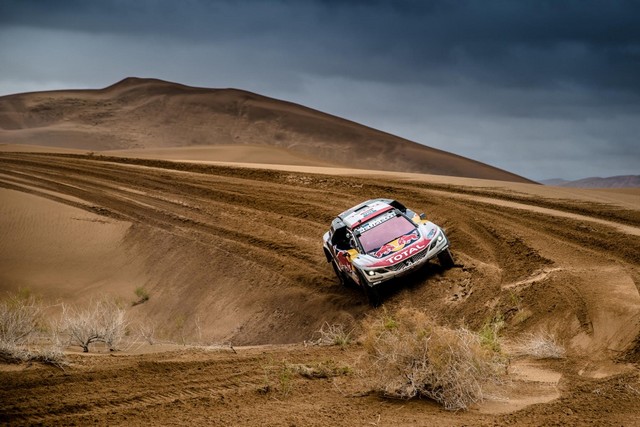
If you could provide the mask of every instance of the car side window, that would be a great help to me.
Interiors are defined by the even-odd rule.
[[[336,230],[332,238],[332,242],[335,247],[340,250],[346,250],[351,249],[351,245],[349,239],[350,234],[347,233],[346,228],[341,228]]]
[[[350,232],[348,235],[349,248],[352,249],[356,249],[357,247],[357,245],[354,237]]]

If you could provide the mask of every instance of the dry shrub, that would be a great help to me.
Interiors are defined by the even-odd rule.
[[[341,376],[350,375],[352,371],[350,367],[345,365],[338,365],[334,360],[326,360],[328,361],[306,364],[294,364],[290,365],[293,370],[303,377],[310,379],[325,378],[331,378]]]
[[[501,314],[497,314],[486,321],[478,333],[482,346],[491,350],[497,353],[501,352],[500,335],[501,331],[506,326]]]
[[[318,332],[321,337],[316,341],[320,345],[337,345],[341,347],[344,347],[351,343],[353,330],[347,331],[344,325],[340,324],[330,324],[326,321]]]
[[[63,306],[63,313],[61,323],[61,329],[69,336],[71,344],[76,344],[82,347],[84,352],[88,352],[90,344],[95,343],[103,343],[112,351],[117,350],[118,346],[125,334],[127,324],[125,315],[125,311],[116,301],[106,298],[102,298],[91,301],[88,306],[82,309],[70,306]]]
[[[523,336],[514,346],[514,352],[516,355],[529,356],[539,359],[560,359],[565,357],[565,348],[557,342],[556,338],[550,333],[541,331],[536,333],[530,333]]]
[[[296,367],[283,359],[280,363],[263,366],[264,374],[264,385],[257,390],[260,394],[278,393],[282,397],[286,397],[293,391],[293,380],[297,372]]]
[[[370,368],[373,375],[373,387],[387,396],[405,399],[421,396],[430,398],[440,403],[448,410],[467,409],[469,405],[483,400],[483,385],[492,380],[497,380],[504,369],[504,364],[494,351],[482,346],[480,336],[464,328],[452,329],[438,325],[424,313],[414,309],[402,309],[393,315],[385,313],[380,317],[369,320],[365,326],[364,344],[369,354]]]
[[[10,295],[4,300],[0,302],[0,360],[11,363],[26,361],[38,361],[43,363],[61,366],[65,364],[62,346],[58,338],[57,330],[47,323],[43,317],[43,306],[36,298],[23,292]]]
[[[304,364],[291,363],[286,360],[280,362],[263,366],[264,374],[264,385],[257,389],[258,393],[266,395],[274,392],[282,397],[287,397],[294,391],[297,378],[301,377],[312,380],[315,379],[325,379],[350,375],[352,371],[351,367],[344,365],[338,365],[334,360]]]
[[[0,343],[5,346],[15,346],[27,344],[34,338],[41,322],[42,308],[41,304],[37,302],[35,298],[31,296],[23,296],[19,294],[15,294],[0,302]]]
[[[59,367],[62,367],[68,365],[62,347],[53,343],[52,344],[36,347],[14,346],[7,346],[3,344],[0,344],[0,361],[7,363],[28,362],[38,362]]]
[[[139,323],[137,326],[138,335],[145,341],[150,345],[154,345],[156,342],[156,327],[154,323]]]

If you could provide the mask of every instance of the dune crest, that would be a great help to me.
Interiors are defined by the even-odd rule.
[[[155,149],[198,146],[247,145],[273,147],[290,152],[288,156],[303,157],[313,162],[353,168],[410,172],[521,182],[532,182],[515,174],[460,156],[426,146],[297,104],[267,97],[241,90],[196,88],[154,79],[127,78],[101,90],[70,90],[17,94],[0,97],[0,144],[14,144],[37,145],[97,151]]]

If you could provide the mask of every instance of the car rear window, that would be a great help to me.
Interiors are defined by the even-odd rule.
[[[359,240],[365,253],[369,253],[378,249],[385,244],[390,242],[401,236],[410,232],[416,228],[413,223],[403,216],[395,216],[377,224],[375,223],[379,221],[377,217],[371,220],[361,228],[362,232],[359,236]],[[376,224],[371,227],[366,227],[370,224]]]

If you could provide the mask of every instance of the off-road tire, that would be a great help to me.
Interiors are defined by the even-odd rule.
[[[368,286],[370,285],[365,285],[365,293],[367,297],[369,303],[373,308],[380,306],[382,301],[380,296],[379,291],[376,287]]]
[[[446,250],[438,254],[437,256],[440,264],[443,268],[448,269],[452,268],[455,264],[454,259],[448,247]]]
[[[347,288],[356,288],[357,284],[346,274],[339,269],[336,264],[335,261],[331,261],[332,266],[341,286],[342,285]]]
[[[370,286],[367,281],[362,274],[363,273],[358,272],[358,277],[362,287],[370,305],[375,308],[379,306],[382,303],[378,287]]]

